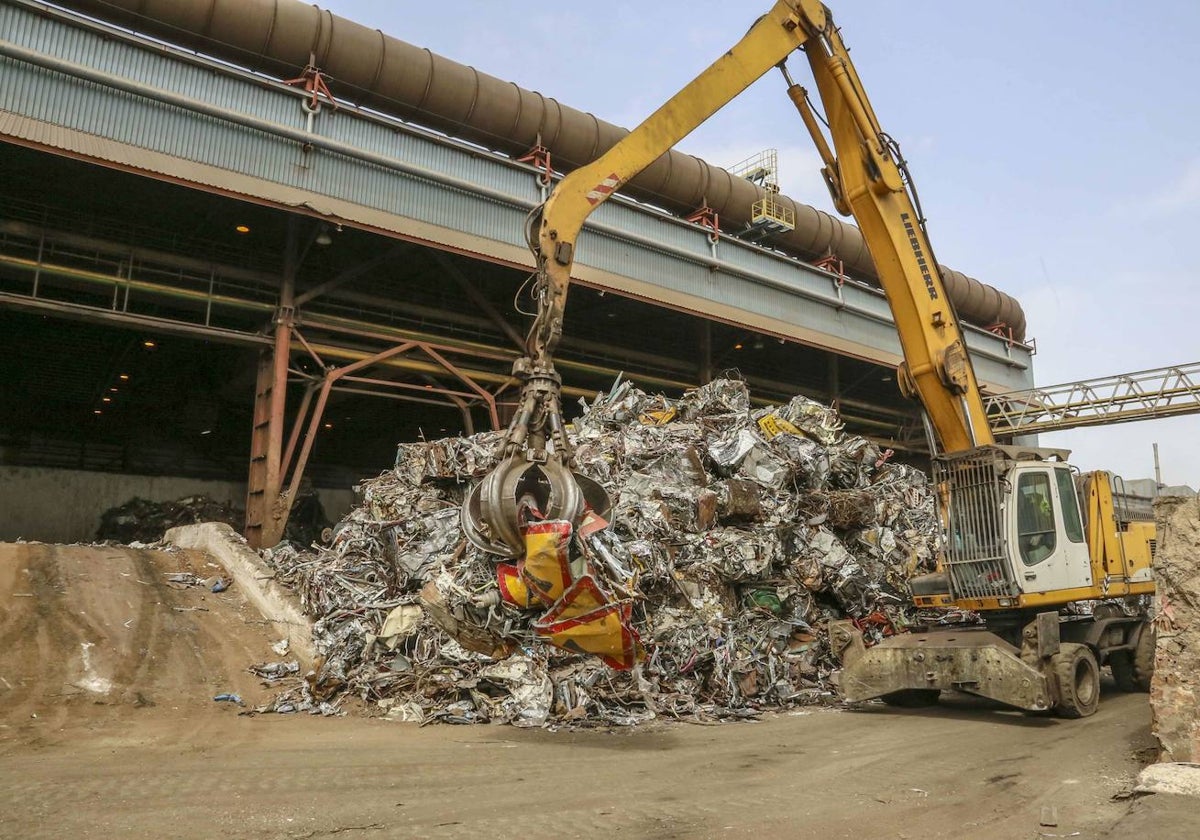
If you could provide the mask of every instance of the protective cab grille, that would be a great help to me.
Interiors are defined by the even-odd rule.
[[[1010,597],[1019,591],[1009,568],[1004,523],[1005,456],[1001,452],[985,448],[939,457],[934,464],[934,476],[946,507],[947,541],[945,563],[950,579],[952,594],[958,598]]]

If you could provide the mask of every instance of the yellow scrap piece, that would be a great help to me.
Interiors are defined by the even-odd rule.
[[[758,420],[759,427],[763,434],[770,440],[782,433],[786,433],[799,436],[803,436],[803,432],[788,421],[780,417],[776,414],[772,413],[765,416]]]
[[[564,521],[544,521],[530,524],[525,531],[526,556],[520,571],[522,577],[535,597],[547,605],[551,605],[561,597],[573,580],[568,559],[568,545],[572,530],[571,522]]]
[[[555,646],[569,651],[597,656],[613,668],[629,669],[644,657],[644,651],[630,623],[631,604],[627,601],[613,602],[590,575],[585,575],[574,582],[552,609],[534,624],[535,632]]]
[[[646,411],[639,415],[639,421],[642,425],[659,426],[665,425],[676,417],[678,411],[673,407],[663,409]]]

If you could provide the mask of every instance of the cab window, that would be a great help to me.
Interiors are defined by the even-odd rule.
[[[1073,479],[1069,470],[1065,469],[1056,469],[1055,474],[1059,498],[1063,513],[1064,529],[1068,540],[1075,543],[1080,543],[1084,541],[1083,528],[1079,508],[1079,502]]]
[[[1056,548],[1056,532],[1050,478],[1047,471],[1025,472],[1019,478],[1017,492],[1017,517],[1018,545],[1022,561],[1027,565],[1036,565],[1051,555]]]

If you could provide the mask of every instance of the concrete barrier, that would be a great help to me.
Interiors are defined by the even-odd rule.
[[[165,535],[164,540],[180,547],[205,551],[224,567],[238,589],[282,637],[288,638],[292,653],[299,662],[303,671],[311,669],[315,658],[312,636],[312,622],[304,613],[295,594],[274,581],[274,573],[246,543],[243,537],[225,523],[201,523],[169,529]]]

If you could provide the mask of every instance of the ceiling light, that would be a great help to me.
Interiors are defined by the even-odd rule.
[[[208,429],[201,431],[200,434],[202,436],[211,434],[212,429]]]
[[[332,429],[333,427],[332,423],[325,423],[324,426],[325,429]]]
[[[108,390],[112,393],[118,393],[118,388],[114,387],[112,387]]]
[[[753,349],[757,350],[761,350],[764,348],[764,344],[763,340],[761,336],[755,338]]]
[[[131,378],[129,374],[119,374],[119,379],[123,381],[127,381]]]
[[[733,346],[735,350],[739,350],[743,349],[743,344],[741,343],[737,343]]]
[[[426,389],[428,389],[432,390],[434,386],[431,384],[428,384],[424,385],[425,390]]]
[[[251,231],[248,225],[240,224],[235,227],[235,231],[240,234],[247,234]]]
[[[102,414],[102,410],[98,409],[97,409],[92,412],[96,415],[100,415]]]
[[[322,226],[314,240],[316,245],[323,246],[327,246],[332,244],[332,239],[327,228]]]
[[[143,347],[150,349],[156,348],[156,343],[152,340],[144,340],[143,343]]]
[[[111,398],[106,396],[102,398],[102,402],[106,403],[110,403],[111,402]]]

